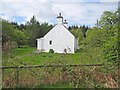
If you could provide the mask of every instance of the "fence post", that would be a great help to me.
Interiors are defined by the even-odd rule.
[[[19,65],[16,69],[16,87],[19,87]]]

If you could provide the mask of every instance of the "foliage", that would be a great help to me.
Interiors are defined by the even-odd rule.
[[[105,58],[106,59],[109,61],[114,63],[115,64],[119,63],[117,62],[118,58],[118,31],[120,27],[118,24],[119,23],[118,16],[118,10],[114,12],[107,11],[103,13],[105,14],[103,14],[100,21],[99,22],[102,26],[102,30],[106,30],[106,34],[107,32],[106,37],[103,47],[104,47],[104,51],[103,49],[104,52]]]
[[[20,47],[22,45],[26,45],[26,41],[27,37],[24,33],[24,32],[21,31],[17,28],[18,27],[14,25],[8,22],[9,21],[2,20],[2,44],[4,48],[2,49],[6,49],[7,48],[6,44],[10,42],[14,42],[12,41],[16,42],[18,47]],[[5,48],[5,46],[6,46],[6,47]]]
[[[39,38],[43,37],[53,26],[52,25],[48,25],[48,23],[44,23],[40,24],[36,19],[34,15],[30,20],[30,21],[27,22],[25,26],[26,29],[23,31],[27,34],[28,38],[28,45],[31,46],[36,46],[36,39]]]
[[[28,37],[28,45],[33,46],[37,45],[36,44],[36,34],[39,29],[40,24],[39,23],[36,19],[34,15],[30,20],[30,21],[27,22],[25,26],[26,26],[26,30],[24,31]]]
[[[48,25],[48,23],[44,23],[40,24],[36,19],[34,15],[30,20],[31,21],[28,21],[24,26],[23,24],[19,25],[15,22],[9,22],[5,20],[2,19],[0,22],[2,22],[2,41],[3,51],[4,51],[6,43],[11,42],[13,41],[17,43],[17,47],[21,47],[29,45],[27,46],[36,46],[36,39],[39,38],[43,37],[53,26],[52,25]]]
[[[16,30],[15,33],[15,37],[14,41],[16,41],[18,45],[18,47],[22,47],[23,45],[27,45],[27,36],[24,34],[25,33],[19,30]]]
[[[76,30],[79,30],[82,31],[83,36],[85,38],[86,37],[86,32],[87,32],[87,30],[89,30],[90,28],[88,28],[88,26],[85,26],[85,25],[79,27],[74,25],[74,26],[69,26],[69,28],[68,29],[73,32],[74,35],[74,29],[76,33]],[[78,37],[78,35],[75,34],[76,37]],[[77,31],[77,32],[79,32]],[[81,36],[79,35],[79,36]]]
[[[77,39],[78,37],[79,43],[80,46],[81,42],[84,38],[83,34],[81,30],[82,29],[72,29],[74,30],[70,30],[73,35],[74,35]]]
[[[49,53],[54,53],[54,51],[55,50],[51,49],[50,48]]]
[[[90,48],[101,48],[103,54],[99,55],[102,56],[99,58],[115,63],[113,64],[117,64],[118,50],[118,30],[119,26],[118,25],[118,21],[116,11],[115,13],[107,11],[102,15],[100,22],[99,20],[99,25],[101,25],[101,28],[97,27],[93,27],[91,30],[87,31],[87,36],[84,40],[83,42],[82,40],[83,47],[81,47],[86,49],[86,50]]]
[[[100,21],[98,23],[99,27],[102,27],[106,26],[107,28],[108,29],[109,29],[116,24],[118,24],[118,10],[114,12],[109,11],[105,11],[101,17]]]
[[[105,42],[103,46],[104,50],[105,58],[106,59],[109,61],[117,64],[118,63],[117,59],[118,61],[118,32],[117,34],[118,28],[112,28],[112,29],[108,31],[109,35],[109,36]]]

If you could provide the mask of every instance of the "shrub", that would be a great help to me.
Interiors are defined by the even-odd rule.
[[[80,52],[80,49],[76,49],[75,52],[75,53]]]
[[[54,51],[55,50],[51,49],[50,48],[49,53],[54,53]]]

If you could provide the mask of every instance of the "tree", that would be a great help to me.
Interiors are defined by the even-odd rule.
[[[3,50],[4,50],[8,49],[8,45],[10,49],[12,46],[10,47],[11,46],[7,44],[9,43],[9,44],[13,42],[13,41],[17,43],[18,47],[22,46],[20,45],[25,45],[26,44],[27,36],[24,34],[25,33],[18,29],[20,28],[17,28],[17,23],[14,24],[9,22],[5,20],[2,20],[2,42]]]
[[[48,23],[45,23],[47,22],[40,24],[36,19],[34,15],[30,20],[30,21],[27,22],[25,26],[26,30],[24,30],[25,33],[28,37],[28,45],[31,46],[36,46],[36,39],[39,38],[43,37],[53,26],[52,25],[48,25]]]
[[[85,39],[86,36],[86,33],[88,29],[88,28],[89,27],[84,25],[80,27],[81,30]]]
[[[49,24],[45,22],[40,25],[40,29],[39,33],[41,31],[42,32],[41,35],[37,35],[37,37],[43,37],[44,35],[48,33],[48,31],[50,31],[53,27],[53,25],[49,25]],[[37,32],[37,34],[38,34],[38,33]]]
[[[101,25],[101,28],[95,27],[92,28],[92,30],[90,30],[87,32],[87,36],[84,40],[83,43],[85,47],[85,44],[88,48],[86,49],[90,48],[94,49],[94,48],[98,49],[97,48],[100,50],[102,50],[102,52],[100,56],[101,56],[100,58],[104,59],[106,61],[111,62],[117,64],[118,50],[118,33],[120,26],[118,24],[119,20],[118,22],[118,17],[116,13],[117,12],[111,12],[108,11],[104,12],[100,20],[99,21],[99,25]]]
[[[7,21],[5,20],[0,21],[2,22],[2,45],[4,46],[5,43],[10,40],[12,41],[14,38],[14,25],[13,25]]]
[[[109,11],[105,11],[101,17],[100,21],[98,22],[98,26],[102,28],[102,27],[106,26],[107,29],[110,29],[113,25],[114,27],[114,23],[115,25],[118,21],[118,15],[117,11],[113,12]]]
[[[25,29],[26,29],[24,24],[20,24],[19,27],[19,29],[23,31]]]
[[[81,30],[79,29],[73,29],[69,31],[75,36],[75,37],[79,39],[79,45],[81,45],[81,41],[82,41],[84,37]]]
[[[22,46],[27,45],[27,36],[24,34],[25,33],[19,30],[17,30],[16,29],[15,33],[14,37],[15,35],[15,40],[13,41],[16,41],[19,48],[20,47],[24,47]]]
[[[36,33],[39,33],[37,32],[40,28],[39,29],[40,25],[39,23],[36,19],[34,15],[30,20],[30,21],[27,22],[25,26],[26,26],[26,30],[24,31],[25,33],[28,37],[28,45],[31,46],[36,46]],[[41,33],[40,32],[40,34],[41,34]]]

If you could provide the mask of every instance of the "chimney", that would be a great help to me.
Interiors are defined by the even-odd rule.
[[[67,29],[68,27],[68,21],[67,23],[66,18],[63,23],[63,24]]]
[[[57,15],[57,18],[58,24],[62,24],[63,22],[63,17],[62,17],[60,12],[58,17]]]

